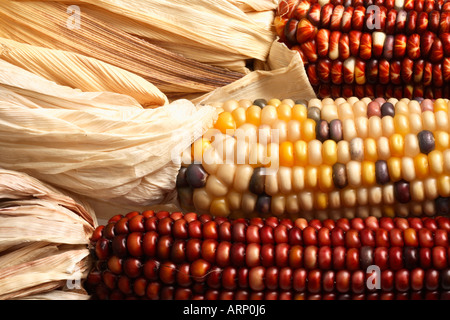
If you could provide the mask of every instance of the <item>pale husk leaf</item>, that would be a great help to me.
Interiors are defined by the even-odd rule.
[[[132,73],[99,60],[71,52],[53,49],[49,49],[22,43],[4,38],[0,38],[0,59],[15,65],[62,85],[67,86],[84,91],[105,91],[125,94],[134,98],[145,107],[155,107],[163,105],[168,102],[166,96],[157,88],[152,84],[143,78]]]
[[[275,5],[274,1],[252,1],[247,4],[241,1],[189,0],[89,0],[76,0],[74,1],[62,1],[81,6],[81,12],[85,11],[103,21],[109,21],[125,32],[144,38],[157,45],[192,59],[214,65],[225,66],[229,69],[241,72],[246,71],[245,64],[246,59],[255,59],[265,61],[275,34],[272,29],[265,27],[272,23]],[[267,21],[261,25],[251,18],[246,13],[257,11],[268,11]]]
[[[167,96],[174,95],[178,97],[183,94],[202,93],[208,92],[240,78],[242,74],[186,58],[177,53],[168,50],[146,41],[122,30],[116,25],[114,20],[108,17],[101,19],[93,16],[83,8],[81,12],[80,28],[75,28],[71,25],[72,17],[67,11],[69,5],[53,2],[21,2],[0,0],[0,36],[9,39],[24,43],[46,48],[57,49],[76,53],[102,61],[133,73],[143,78],[153,84]]]
[[[175,161],[178,156],[210,126],[217,112],[215,108],[207,106],[194,106],[190,101],[180,100],[156,109],[143,109],[136,102],[134,106],[118,105],[119,101],[133,101],[130,97],[107,93],[85,93],[57,85],[28,72],[0,61],[0,117],[0,149],[7,151],[0,153],[0,167],[25,172],[41,180],[74,193],[104,201],[127,205],[154,205],[168,202],[175,197],[174,183],[180,164]],[[116,105],[108,107],[108,98]],[[33,79],[33,81],[21,81],[24,79]]]

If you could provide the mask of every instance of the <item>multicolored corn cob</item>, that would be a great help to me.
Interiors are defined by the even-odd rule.
[[[379,218],[375,217],[331,220],[279,219],[274,217],[231,220],[227,218],[191,213],[146,211],[141,213],[133,212],[112,217],[106,226],[99,226],[92,235],[91,242],[95,263],[85,283],[86,290],[96,299],[204,299],[208,300],[293,299],[450,299],[450,219],[445,217],[429,218]]]
[[[222,104],[223,109],[213,127],[192,145],[185,158],[177,179],[177,187],[181,206],[186,210],[232,218],[277,216],[295,219],[299,217],[324,219],[346,217],[389,216],[448,215],[450,210],[450,126],[449,118],[450,104],[448,99],[422,100],[369,98],[359,99],[354,97],[346,99],[313,99],[308,102],[285,99],[228,101]]]
[[[280,40],[293,50],[298,51],[304,63],[309,80],[320,98],[330,97],[334,98],[355,96],[359,98],[367,97],[406,98],[424,97],[432,99],[450,97],[450,2],[443,0],[371,0],[339,1],[284,0],[280,2],[274,24]]]

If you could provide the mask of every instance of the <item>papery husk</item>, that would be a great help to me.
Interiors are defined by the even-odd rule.
[[[179,98],[186,94],[203,94],[239,79],[244,74],[231,71],[182,56],[174,51],[173,52],[151,43],[121,29],[116,20],[109,16],[94,17],[87,8],[81,8],[80,27],[76,28],[70,25],[72,17],[67,10],[69,5],[55,2],[20,2],[4,0],[0,0],[0,37],[45,48],[62,50],[79,54],[90,57],[128,71],[143,78],[158,88],[170,99],[172,95]],[[136,5],[138,12],[145,3]],[[178,42],[175,46],[184,47],[184,43]],[[159,35],[161,29],[154,31]],[[168,26],[160,25],[164,29]]]
[[[90,268],[92,263],[89,253],[89,239],[94,229],[98,224],[94,211],[88,204],[76,196],[70,195],[40,181],[26,174],[10,170],[0,169],[0,299],[25,299],[34,296],[47,295],[48,299],[57,299],[74,298],[85,299],[89,297],[82,287],[82,282]]]
[[[70,0],[62,2],[72,5],[78,5],[82,12],[103,21],[108,21],[117,28],[129,34],[135,35],[172,52],[176,52],[190,59],[244,73],[251,72],[246,66],[247,60],[258,60],[265,61],[275,34],[272,27],[277,1],[273,0],[249,1],[232,0],[228,1],[204,0]],[[252,19],[253,13],[264,12],[265,21],[261,23],[262,14],[259,19]]]
[[[302,99],[309,100],[317,97],[309,81],[302,61],[300,55],[296,52],[286,47],[286,45],[275,40],[272,44],[267,61],[259,64],[259,69],[248,74],[242,78],[226,86],[217,89],[211,92],[193,100],[194,103],[201,104],[213,104],[231,100],[249,99],[252,100],[263,98],[268,100],[273,98],[298,100]]]
[[[132,206],[146,206],[168,203],[176,198],[175,181],[180,165],[179,158],[183,149],[188,147],[208,129],[217,115],[217,110],[210,106],[197,106],[186,100],[179,100],[156,109],[143,109],[135,100],[128,96],[105,92],[82,92],[58,85],[22,69],[0,60],[0,150],[0,167],[27,173],[40,180],[85,197],[117,205]]]
[[[83,91],[105,91],[125,94],[134,98],[143,106],[148,108],[161,106],[169,102],[167,97],[156,87],[151,83],[137,75],[99,60],[71,52],[53,49],[49,49],[22,43],[4,38],[0,38],[0,58],[10,63],[41,76],[60,85],[66,86]]]

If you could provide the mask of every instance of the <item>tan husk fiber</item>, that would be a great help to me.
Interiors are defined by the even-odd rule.
[[[168,102],[166,97],[161,91],[148,81],[137,75],[99,60],[71,52],[60,50],[43,48],[18,42],[0,37],[0,58],[15,65],[62,85],[67,86],[84,91],[106,91],[124,94],[128,95],[136,99],[139,103],[145,107],[155,107],[163,105]]]
[[[180,165],[177,161],[182,151],[203,134],[215,118],[217,110],[209,106],[196,106],[186,100],[179,100],[156,109],[143,109],[132,97],[106,92],[82,92],[58,85],[4,61],[0,60],[0,150],[0,167],[25,172],[43,181],[81,195],[114,204],[146,206],[169,202],[175,198],[175,181]]]
[[[86,276],[91,264],[88,246],[90,237],[98,222],[93,211],[87,203],[71,195],[62,192],[26,174],[10,170],[0,169],[0,299],[14,299],[31,298],[35,295],[43,295],[51,299],[64,299],[69,298],[87,299],[88,296],[82,287],[82,281]]]
[[[0,37],[46,48],[57,49],[80,54],[102,61],[140,76],[154,85],[168,97],[174,96],[179,97],[188,94],[203,94],[239,79],[244,74],[231,71],[187,58],[144,40],[122,30],[116,26],[114,21],[108,17],[100,19],[89,14],[88,10],[82,9],[81,14],[80,28],[68,27],[71,17],[67,12],[68,4],[49,2],[21,2],[0,0]]]
[[[271,47],[267,62],[259,65],[261,70],[253,71],[242,78],[226,86],[217,89],[205,95],[193,100],[195,103],[204,104],[212,104],[229,100],[233,100],[247,99],[254,100],[259,98],[270,99],[275,97],[281,99],[287,98],[295,100],[300,99],[310,100],[317,97],[309,81],[302,61],[299,54],[287,48],[285,44],[274,41]]]
[[[202,62],[223,67],[240,72],[248,71],[245,67],[247,59],[255,59],[265,61],[271,44],[276,36],[271,27],[278,1],[272,0],[261,0],[243,1],[235,0],[227,1],[205,0],[72,0],[63,2],[67,5],[78,5],[82,13],[95,17],[102,21],[108,21],[117,28],[131,34],[136,35],[168,50],[179,53],[186,57]],[[252,18],[253,13],[265,12],[265,23]]]

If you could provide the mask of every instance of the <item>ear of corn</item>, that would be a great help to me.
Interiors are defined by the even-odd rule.
[[[290,0],[281,2],[274,23],[279,39],[291,48],[299,52],[306,66],[309,78],[319,97],[385,97],[408,98],[423,97],[432,99],[448,97],[450,93],[450,5],[442,0],[393,1],[389,0],[371,1],[325,1]]]
[[[358,99],[354,97],[347,99],[313,99],[308,102],[285,99],[228,101],[222,104],[223,109],[213,127],[186,152],[185,162],[178,175],[177,186],[181,205],[187,210],[232,218],[276,215],[294,219],[300,217],[321,219],[347,217],[429,215],[445,215],[449,213],[450,188],[449,101],[445,99],[430,100],[426,99]]]
[[[97,227],[91,238],[92,250],[97,262],[86,280],[86,287],[95,299],[203,299],[207,300],[294,299],[450,299],[449,239],[450,218],[362,218],[330,220],[280,219],[273,217],[265,219],[257,218],[232,220],[193,213],[144,211],[113,216],[106,225]],[[379,278],[375,281],[369,267],[379,267]]]

